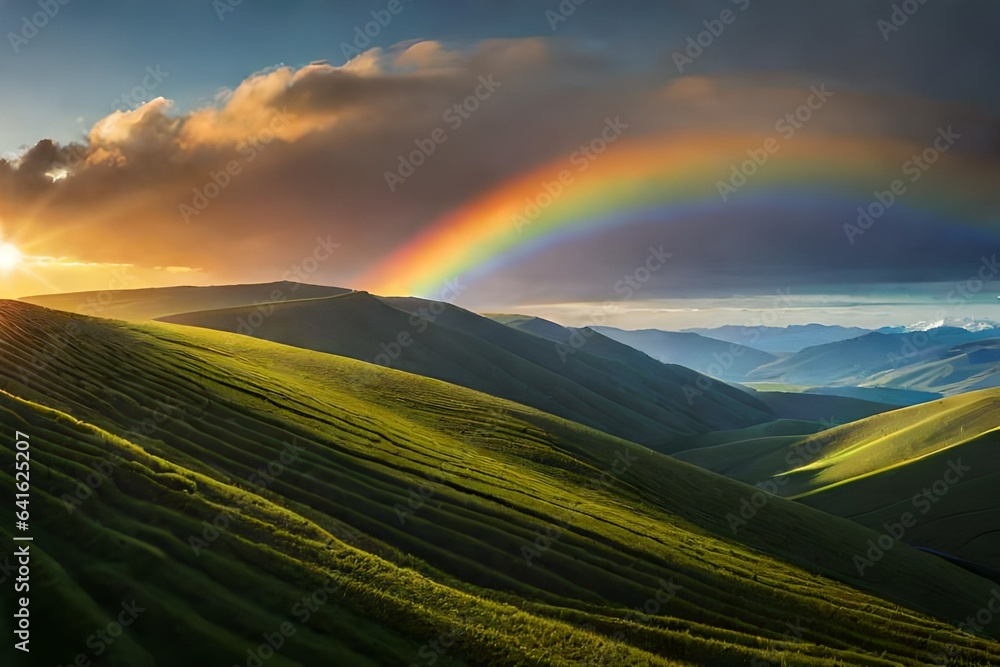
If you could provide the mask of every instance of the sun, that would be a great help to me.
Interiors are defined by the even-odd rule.
[[[22,253],[13,245],[8,243],[0,242],[0,272],[9,272],[16,268],[22,262]]]

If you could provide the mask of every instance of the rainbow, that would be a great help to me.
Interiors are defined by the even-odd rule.
[[[777,207],[834,201],[868,207],[877,191],[887,190],[896,178],[907,187],[897,206],[928,212],[965,225],[984,221],[983,211],[997,210],[992,185],[997,175],[969,158],[947,151],[915,182],[904,166],[927,147],[885,140],[797,137],[778,142],[778,148],[755,172],[748,163],[746,185],[732,190],[720,187],[720,182],[738,183],[736,173],[754,150],[759,159],[767,137],[751,135],[705,137],[691,136],[628,141],[623,139],[592,159],[575,154],[524,173],[481,195],[432,224],[355,281],[362,288],[383,295],[412,295],[440,298],[440,289],[453,279],[482,277],[519,258],[577,237],[648,220],[670,223],[700,212],[739,210],[731,208],[763,201]]]

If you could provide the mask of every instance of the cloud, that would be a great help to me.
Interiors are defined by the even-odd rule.
[[[310,277],[317,282],[346,283],[441,216],[517,173],[570,153],[595,135],[607,117],[620,116],[630,121],[630,138],[715,131],[770,133],[776,120],[803,102],[810,85],[822,83],[806,73],[680,76],[623,64],[616,55],[569,40],[532,38],[483,41],[461,49],[426,40],[365,52],[341,67],[318,61],[298,68],[282,66],[253,74],[207,107],[183,111],[161,96],[134,110],[115,112],[95,123],[84,142],[64,146],[42,139],[16,159],[0,162],[0,219],[19,237],[34,241],[36,254],[63,257],[71,247],[74,261],[131,265],[168,272],[194,266],[222,281],[274,280],[311,254],[317,238],[331,238],[342,247]],[[887,137],[922,145],[940,122],[960,123],[971,138],[956,150],[994,170],[998,138],[996,118],[975,107],[898,94],[878,94],[840,82],[836,101],[803,132],[838,136]],[[412,176],[390,193],[385,175],[438,131],[443,138]],[[762,258],[792,257],[799,249],[782,226],[780,250],[769,250],[766,242],[744,245]],[[556,265],[586,292],[586,274],[567,261]],[[485,100],[475,97],[484,76],[498,85]],[[537,265],[526,274],[543,281],[558,278]],[[502,284],[516,290],[518,281],[507,276]],[[718,247],[702,251],[729,259]]]

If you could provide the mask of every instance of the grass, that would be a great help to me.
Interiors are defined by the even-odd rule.
[[[260,321],[251,334],[257,338],[371,362],[441,380],[531,406],[651,447],[671,437],[746,426],[775,418],[768,408],[745,392],[704,377],[687,368],[662,364],[634,349],[591,331],[575,347],[524,332],[452,305],[411,298],[380,298],[361,291],[339,296],[187,313],[163,319],[169,322],[223,331],[247,332],[241,323]],[[695,401],[690,392],[700,392]]]
[[[998,643],[957,630],[955,624],[986,604],[991,583],[931,556],[902,546],[885,555],[884,566],[859,578],[850,560],[874,534],[861,526],[776,497],[737,535],[726,518],[753,489],[570,421],[454,385],[348,359],[217,332],[161,324],[127,325],[0,301],[0,434],[20,430],[32,434],[32,613],[37,620],[33,662],[64,664],[87,650],[87,636],[110,621],[123,600],[136,599],[145,611],[108,650],[100,665],[246,664],[247,652],[287,621],[296,629],[266,665],[430,664],[430,643],[446,635],[455,645],[435,657],[435,665],[750,665],[918,665],[949,649],[953,665],[989,665],[1000,661]],[[107,459],[120,463],[73,513],[59,499]],[[263,488],[249,481],[256,470],[278,459],[291,441],[302,452]],[[304,622],[293,611],[298,603],[325,585],[337,591]],[[188,541],[222,515],[227,525],[196,556]],[[12,442],[5,436],[0,474],[5,492],[12,486]],[[593,483],[621,460],[634,460],[605,484]],[[422,500],[401,524],[396,509],[413,501],[413,492]],[[8,544],[12,519],[5,506],[0,531]],[[522,553],[526,546],[540,550],[529,565]],[[666,584],[680,586],[673,597],[664,594]],[[62,335],[72,323],[80,334]]]
[[[750,483],[773,480],[781,483],[775,486],[783,496],[883,531],[886,523],[898,523],[905,512],[915,516],[916,523],[903,539],[910,543],[942,552],[1000,571],[1000,493],[1000,390],[991,389],[963,394],[885,413],[810,435],[805,427],[797,434],[752,437],[765,430],[760,428],[692,439],[692,448],[678,454],[678,458]],[[968,468],[959,478],[951,467],[952,463]],[[694,444],[709,446],[694,450]]]

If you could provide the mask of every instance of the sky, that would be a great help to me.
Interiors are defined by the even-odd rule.
[[[0,299],[50,292],[291,280],[438,298],[480,311],[517,310],[575,324],[670,327],[749,323],[768,315],[780,323],[826,322],[878,326],[957,318],[1000,320],[1000,188],[1000,39],[1000,5],[986,1],[813,3],[759,0],[687,2],[436,2],[425,0],[344,3],[207,0],[104,2],[0,0]]]

